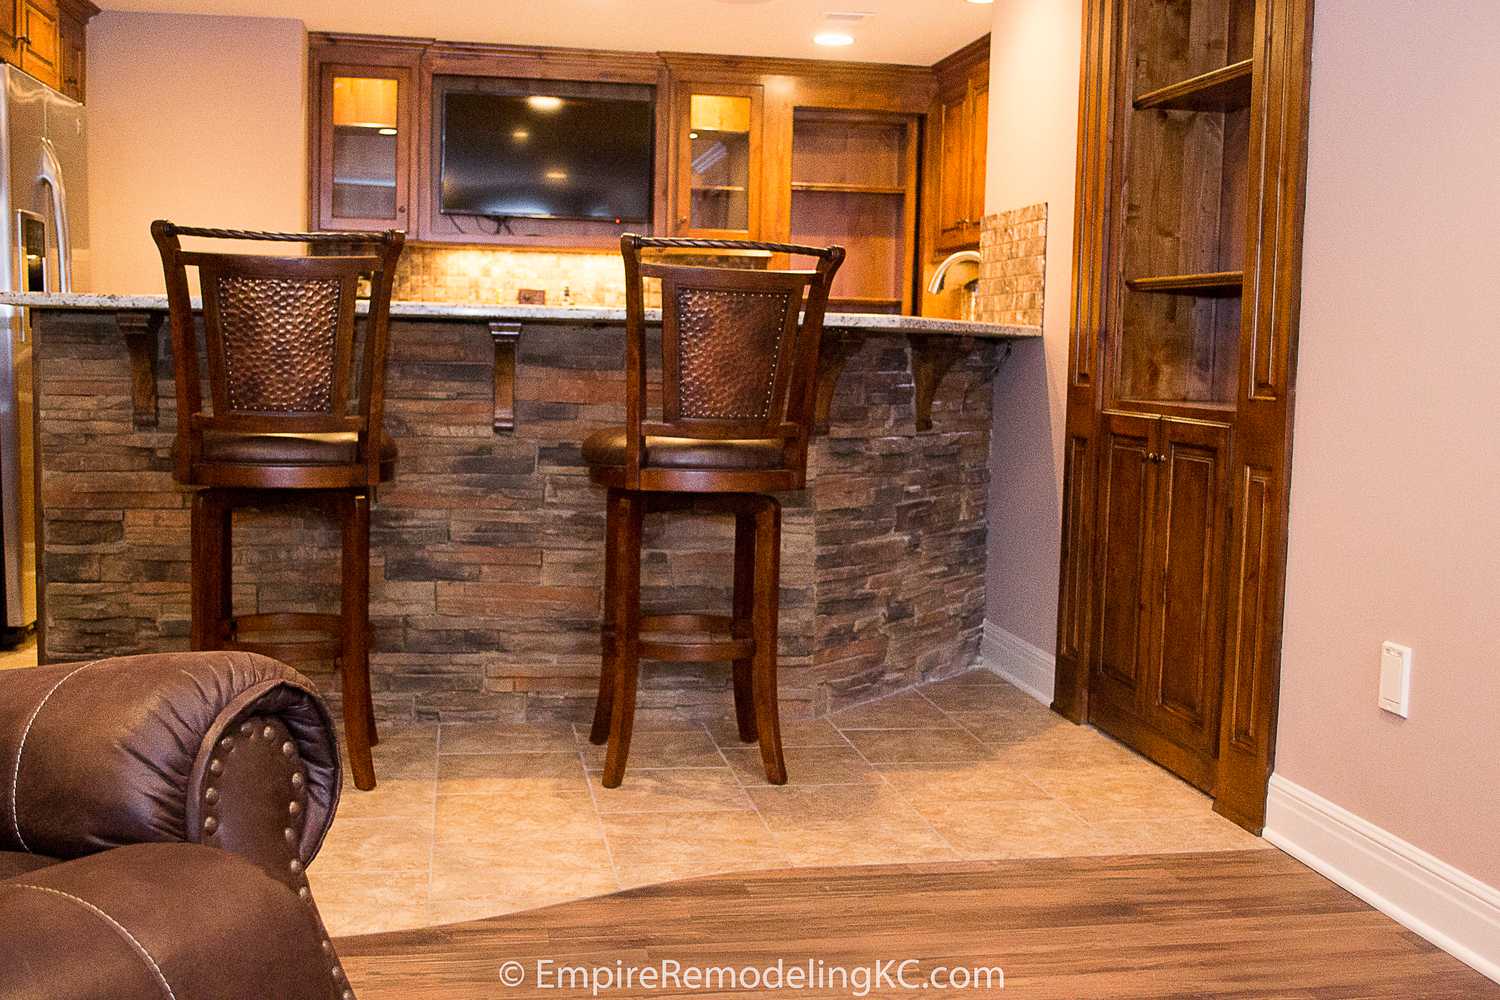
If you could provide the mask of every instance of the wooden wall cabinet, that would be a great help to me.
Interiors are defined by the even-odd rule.
[[[23,71],[49,85],[60,89],[62,56],[59,27],[59,13],[57,5],[49,0],[18,0],[17,16],[16,63]]]
[[[419,50],[413,46],[335,45],[311,51],[310,77],[314,91],[310,123],[311,177],[310,205],[316,230],[411,230]]]
[[[1087,0],[1085,11],[1072,315],[1064,457],[1063,527],[1054,708],[1075,721],[1091,721],[1215,796],[1215,810],[1258,832],[1274,750],[1304,180],[1311,0]]]
[[[0,60],[16,66],[30,75],[81,102],[85,99],[86,47],[86,24],[100,9],[88,0],[0,0]]]
[[[930,208],[929,241],[933,255],[944,255],[958,249],[977,247],[984,210],[988,116],[989,36],[951,55],[934,67],[938,91],[928,116],[928,197]]]
[[[64,3],[59,9],[60,91],[83,103],[86,97],[86,23],[93,13],[72,3]]]
[[[765,203],[763,138],[764,118],[763,87],[759,85],[672,80],[667,103],[671,122],[669,215],[672,235],[719,239],[758,239],[762,235],[762,209]]]
[[[833,285],[829,308],[846,312],[911,313],[915,254],[919,117],[914,115],[808,108],[794,110],[790,185],[791,193],[790,239],[807,245],[844,245],[848,256]]]

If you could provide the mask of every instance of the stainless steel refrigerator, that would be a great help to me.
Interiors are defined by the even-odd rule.
[[[85,107],[13,67],[0,65],[4,85],[0,111],[0,164],[0,247],[0,289],[24,291],[68,291],[88,289]],[[0,599],[4,612],[3,629],[11,634],[34,625],[37,615],[36,577],[38,483],[31,336],[25,310],[0,304],[5,333],[0,349],[0,546],[3,550]]]

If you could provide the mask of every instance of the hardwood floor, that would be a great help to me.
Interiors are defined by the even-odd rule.
[[[538,959],[579,966],[648,966],[673,958],[686,966],[768,966],[777,961],[851,966],[889,959],[918,958],[924,973],[936,966],[1001,966],[1006,988],[943,993],[1068,1000],[1079,998],[1479,998],[1500,997],[1499,987],[1278,851],[1245,851],[1209,854],[1070,858],[772,871],[677,881],[465,924],[341,939],[338,944],[351,983],[362,1000],[588,995],[587,988],[536,990],[532,979]],[[639,997],[728,995],[712,991],[621,989],[599,995]],[[517,987],[500,985],[500,966],[519,960],[527,980]],[[795,991],[799,997],[845,997],[855,994],[841,989]],[[900,991],[875,989],[870,996],[898,996]]]

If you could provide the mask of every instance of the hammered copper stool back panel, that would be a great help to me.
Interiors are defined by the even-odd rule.
[[[818,349],[831,281],[843,258],[843,249],[760,242],[626,236],[622,240],[627,292],[627,469],[643,434],[710,440],[782,438],[787,444],[787,465],[800,475],[805,468],[807,439],[811,432]],[[640,258],[643,250],[711,250],[812,256],[818,263],[813,270],[770,270],[728,266],[690,266]],[[662,296],[662,380],[658,422],[644,419],[649,407],[644,364],[645,342],[642,278],[660,279]]]

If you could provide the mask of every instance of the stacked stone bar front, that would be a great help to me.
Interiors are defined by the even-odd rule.
[[[527,325],[519,344],[514,434],[493,433],[493,342],[483,322],[393,319],[386,423],[401,449],[396,480],[378,491],[372,542],[373,673],[378,714],[388,721],[588,717],[598,677],[604,531],[603,491],[589,484],[578,444],[590,431],[623,420],[623,329],[618,325]],[[983,614],[992,344],[979,343],[944,377],[933,407],[933,431],[915,432],[910,351],[905,335],[867,331],[837,385],[828,433],[814,440],[807,490],[784,496],[779,687],[786,717],[813,716],[970,665],[977,654]],[[32,314],[37,340],[45,580],[45,656],[55,661],[187,647],[189,608],[189,495],[170,476],[175,413],[167,336],[156,361],[159,426],[137,430],[132,420],[130,364],[124,340],[111,312],[40,310]],[[235,523],[234,602],[239,613],[337,609],[339,536],[336,525],[313,508],[244,512]],[[643,597],[649,609],[728,610],[733,531],[720,517],[661,514],[648,517]],[[727,666],[648,664],[643,671],[640,717],[723,717],[731,706]],[[337,702],[332,664],[300,663]]]

